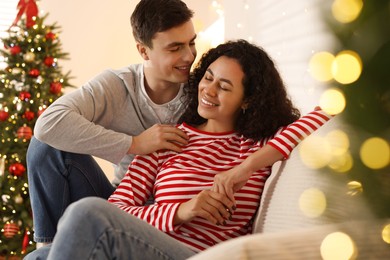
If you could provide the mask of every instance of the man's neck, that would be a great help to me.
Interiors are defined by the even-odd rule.
[[[144,83],[146,92],[150,99],[156,104],[164,104],[169,102],[174,99],[177,95],[180,89],[180,85],[182,85],[178,83],[176,84],[165,82],[147,82],[146,77]]]

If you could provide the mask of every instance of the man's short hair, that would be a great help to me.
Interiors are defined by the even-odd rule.
[[[188,8],[186,4],[180,0],[141,0],[137,5],[130,19],[134,37],[136,41],[142,43],[151,48],[152,48],[152,40],[156,33],[165,31],[188,22],[193,16],[194,12]]]

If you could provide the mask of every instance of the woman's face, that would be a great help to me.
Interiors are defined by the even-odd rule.
[[[234,130],[235,122],[241,110],[244,106],[244,87],[242,83],[243,82],[244,74],[239,63],[235,59],[224,56],[221,56],[212,63],[211,63],[199,84],[198,91],[198,99],[199,103],[198,108],[198,112],[203,118],[208,119],[207,125],[212,128],[206,130],[222,132]]]

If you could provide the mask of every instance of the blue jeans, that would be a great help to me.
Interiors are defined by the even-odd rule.
[[[88,196],[95,196],[107,199],[112,194],[115,189],[94,159],[89,155],[78,154],[60,151],[32,137],[27,153],[27,169],[30,197],[33,215],[34,233],[34,240],[37,242],[51,242],[56,232],[58,222],[65,210],[71,203]]]
[[[196,254],[186,246],[142,220],[121,210],[114,205],[103,199],[90,197],[78,201],[69,206],[59,223],[58,227],[58,231],[52,244],[48,246],[43,247],[32,252],[24,258],[25,260],[38,259],[53,259],[57,260],[82,259],[143,259],[147,260],[172,259],[186,259]]]

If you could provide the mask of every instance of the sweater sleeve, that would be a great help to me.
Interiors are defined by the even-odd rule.
[[[332,118],[333,116],[328,114],[321,110],[315,110],[302,117],[293,123],[283,128],[279,129],[274,138],[267,143],[276,149],[283,154],[284,158],[287,159],[292,150],[305,138],[314,132]]]
[[[126,89],[123,81],[116,75],[110,71],[105,71],[90,81],[82,87],[64,95],[51,104],[37,120],[34,130],[34,135],[37,139],[63,151],[93,155],[105,159],[114,163],[118,163],[128,151],[132,141],[132,137],[124,133],[118,131],[112,130],[112,120],[118,117],[127,96]]]
[[[109,202],[114,204],[124,211],[137,217],[145,221],[159,229],[166,232],[174,230],[173,221],[174,216],[180,203],[155,203],[151,205],[145,205],[147,201],[153,193],[154,185],[159,168],[158,161],[158,156],[156,152],[150,155],[136,156],[135,158],[129,167],[129,169],[114,193],[109,197]]]

